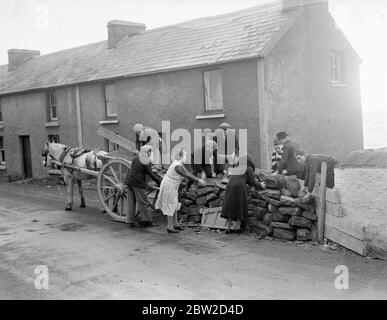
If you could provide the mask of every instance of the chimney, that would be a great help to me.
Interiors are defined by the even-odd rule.
[[[123,38],[127,36],[129,37],[140,33],[146,30],[146,25],[141,23],[137,23],[118,20],[109,21],[107,26],[108,30],[108,49],[116,48],[118,44]]]
[[[15,49],[10,49],[8,52],[8,71],[13,71],[23,64],[28,60],[38,56],[40,55],[40,51],[33,50]]]
[[[328,0],[282,0],[282,8],[283,12],[285,12],[297,9],[297,8],[302,7],[314,5],[320,5],[324,10],[328,11],[329,7]]]

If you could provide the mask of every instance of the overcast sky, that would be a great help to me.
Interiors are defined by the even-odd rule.
[[[149,29],[168,25],[200,17],[219,14],[250,7],[269,1],[265,0],[65,0],[0,0],[0,64],[7,64],[7,50],[11,48],[30,49],[40,50],[43,54],[107,39],[106,25],[109,20],[118,19],[145,23]],[[387,6],[387,0],[330,0],[330,11],[363,60],[361,74],[366,146],[371,147],[387,146]]]

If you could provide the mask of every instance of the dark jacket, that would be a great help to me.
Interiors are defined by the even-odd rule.
[[[159,185],[161,184],[162,179],[152,171],[151,165],[146,165],[142,164],[139,158],[139,156],[136,156],[133,160],[132,162],[131,169],[126,178],[126,179],[125,183],[129,186],[141,189],[146,189],[146,178],[147,174],[150,177]]]
[[[334,169],[337,163],[336,159],[328,155],[308,155],[306,160],[305,167],[305,181],[304,186],[309,188],[307,190],[311,193],[314,189],[316,178],[316,174],[319,173],[321,174],[321,166],[323,162],[327,162],[327,178],[326,185],[329,189],[334,187]]]
[[[282,157],[277,169],[280,174],[285,170],[289,171],[288,172],[287,175],[289,176],[298,174],[299,168],[296,156],[296,153],[300,148],[298,143],[291,140],[289,140],[283,147],[283,152]]]

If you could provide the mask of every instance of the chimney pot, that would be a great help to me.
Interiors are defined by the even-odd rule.
[[[128,36],[128,37],[136,35],[146,30],[146,25],[141,23],[130,22],[119,20],[113,20],[108,23],[107,27],[108,29],[108,49],[116,48],[118,44],[124,37]]]
[[[40,51],[35,50],[15,49],[10,49],[8,52],[8,71],[14,71],[28,60],[29,60],[38,56],[40,56]]]

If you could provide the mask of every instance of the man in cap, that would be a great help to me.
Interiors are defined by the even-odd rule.
[[[153,210],[149,202],[145,192],[146,190],[146,177],[148,176],[160,186],[162,179],[152,171],[151,165],[153,160],[152,154],[153,148],[149,145],[145,145],[140,150],[139,154],[132,161],[131,169],[126,178],[126,184],[128,187],[128,200],[129,204],[128,221],[130,227],[135,227],[136,209],[136,203],[138,208],[139,214],[137,218],[140,225],[144,227],[153,226]]]
[[[299,171],[299,166],[296,157],[296,153],[300,148],[298,143],[289,139],[289,134],[284,131],[277,134],[277,140],[283,147],[282,151],[283,151],[282,157],[277,169],[277,171],[273,174],[276,175],[281,174],[289,176],[298,175]]]

